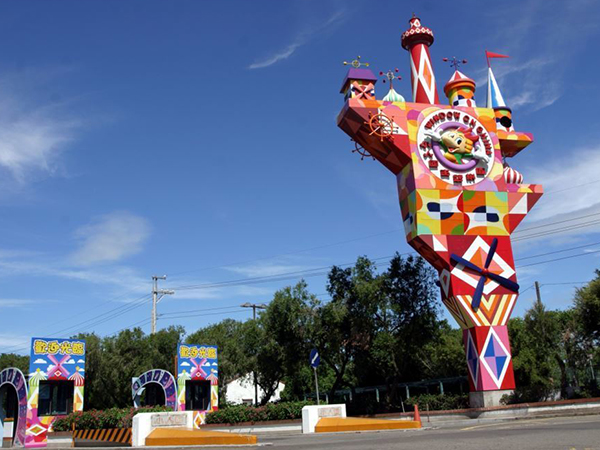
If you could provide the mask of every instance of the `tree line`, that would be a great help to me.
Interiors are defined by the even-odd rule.
[[[396,254],[384,271],[378,271],[375,263],[366,257],[358,258],[355,265],[348,268],[333,266],[328,275],[327,292],[331,298],[324,300],[311,293],[304,281],[277,291],[265,310],[260,312],[256,320],[239,321],[227,319],[187,334],[182,326],[172,326],[147,336],[139,327],[102,338],[92,332],[73,336],[87,340],[86,387],[86,409],[131,406],[131,378],[153,368],[175,371],[176,346],[180,342],[218,345],[220,397],[223,404],[226,384],[253,371],[264,394],[259,403],[266,403],[281,381],[285,383],[283,398],[287,400],[301,400],[314,389],[312,370],[307,362],[311,348],[317,348],[321,356],[319,375],[321,388],[333,399],[337,390],[370,386],[384,386],[381,403],[388,406],[397,405],[405,394],[397,385],[420,380],[467,376],[461,331],[442,318],[436,274],[420,257],[404,257]],[[600,364],[600,271],[595,279],[575,293],[571,307],[560,311],[549,311],[538,301],[520,318],[510,319],[509,326],[517,388],[513,401],[538,401],[555,398],[558,392],[564,397],[593,395],[599,392],[592,373]],[[17,365],[27,374],[29,357],[3,353],[0,357],[0,368]]]

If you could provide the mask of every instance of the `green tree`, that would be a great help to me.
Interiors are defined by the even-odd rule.
[[[594,342],[597,347],[600,343],[600,270],[596,270],[596,278],[594,279],[581,289],[577,289],[574,301],[574,305],[578,321],[581,323],[583,331]]]
[[[433,340],[426,344],[424,351],[423,363],[425,367],[424,376],[427,378],[448,378],[467,375],[467,370],[465,362],[465,356],[463,344],[463,331],[460,329],[452,328],[446,320],[442,320],[440,323]]]
[[[395,403],[398,399],[397,384],[401,381],[409,381],[422,378],[426,371],[426,352],[427,344],[432,342],[440,325],[438,317],[439,309],[438,295],[439,291],[435,284],[436,274],[425,262],[422,258],[410,256],[404,259],[397,253],[390,262],[389,268],[382,275],[384,295],[380,297],[381,301],[378,306],[375,319],[376,333],[372,349],[373,369],[382,375],[388,388],[388,400]]]
[[[124,330],[115,336],[105,337],[102,341],[102,362],[97,374],[103,382],[102,395],[94,406],[99,408],[132,406],[131,391],[131,379],[150,369],[162,369],[173,372],[177,344],[183,335],[184,331],[183,327],[170,327],[159,331],[155,334],[148,336],[138,327],[131,330]]]
[[[375,265],[367,257],[359,257],[354,267],[343,269],[335,266],[329,271],[327,289],[331,297],[331,301],[320,307],[317,311],[313,335],[314,342],[320,353],[321,359],[326,367],[333,373],[333,381],[329,390],[331,398],[337,389],[356,380],[353,375],[348,374],[348,368],[356,368],[353,362],[370,349],[373,335],[373,318],[380,293],[380,285],[375,269]]]
[[[310,389],[310,372],[307,367],[312,337],[314,311],[318,303],[316,297],[308,292],[306,283],[301,281],[292,287],[287,287],[276,292],[268,307],[261,315],[261,324],[273,340],[271,354],[280,352],[279,360],[285,376],[285,394],[288,399],[300,399],[305,392]]]
[[[26,377],[29,372],[29,356],[25,356],[12,353],[2,353],[0,356],[0,371],[6,368],[15,367],[21,370]]]
[[[512,356],[517,388],[515,392],[515,399],[519,401],[542,401],[552,398],[558,388],[565,385],[566,379],[566,370],[558,364],[561,339],[561,329],[556,313],[547,310],[540,301],[536,301],[533,305],[525,314],[524,318],[515,318],[510,320],[508,325],[512,346]]]
[[[85,399],[84,404],[86,409],[102,409],[114,405],[107,405],[105,398],[108,386],[103,376],[103,370],[105,370],[105,365],[102,341],[104,340],[94,333],[81,333],[74,337],[76,339],[84,339],[86,342],[85,374],[86,378],[86,384],[84,392]]]
[[[252,362],[246,353],[244,343],[246,336],[243,323],[232,319],[226,319],[218,323],[202,328],[187,336],[186,342],[190,344],[199,344],[216,345],[218,349],[219,379],[219,395],[221,404],[225,404],[226,387],[232,381],[241,376],[244,376],[252,370]]]

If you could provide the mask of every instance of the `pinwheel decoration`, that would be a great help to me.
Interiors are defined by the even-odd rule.
[[[465,267],[481,275],[476,287],[472,300],[471,306],[474,311],[478,310],[481,300],[485,283],[487,279],[491,279],[500,285],[514,292],[518,293],[519,289],[519,285],[509,279],[495,273],[489,271],[489,267],[495,255],[498,243],[497,238],[494,238],[491,245],[483,268],[478,267],[478,266],[470,261],[455,254],[451,254],[451,260],[458,264],[461,264]]]

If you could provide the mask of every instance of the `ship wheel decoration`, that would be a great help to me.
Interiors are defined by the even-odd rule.
[[[352,153],[356,153],[360,155],[361,157],[361,161],[363,161],[365,157],[366,158],[371,158],[375,161],[375,157],[374,157],[363,147],[355,141],[352,138],[351,141],[355,143],[354,144],[355,148],[352,151]]]
[[[369,120],[364,123],[368,124],[371,131],[368,135],[374,135],[379,137],[381,142],[386,138],[390,138],[393,133],[394,127],[393,119],[389,117],[382,113],[373,114],[369,112]]]
[[[494,237],[483,268],[479,267],[470,261],[455,254],[451,254],[451,260],[458,264],[461,264],[465,267],[481,275],[472,298],[471,307],[476,312],[479,308],[485,283],[487,279],[491,279],[500,285],[516,293],[519,291],[519,285],[511,280],[495,273],[489,271],[489,267],[495,255],[498,243],[498,239]]]

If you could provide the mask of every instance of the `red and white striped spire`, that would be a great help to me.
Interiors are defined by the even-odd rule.
[[[433,43],[434,39],[432,30],[421,25],[420,19],[414,15],[409,21],[410,25],[409,29],[402,34],[401,43],[403,48],[410,52],[411,75],[413,96],[413,101],[418,103],[435,104],[440,104],[435,81],[435,77],[431,61],[429,50],[429,46]]]

